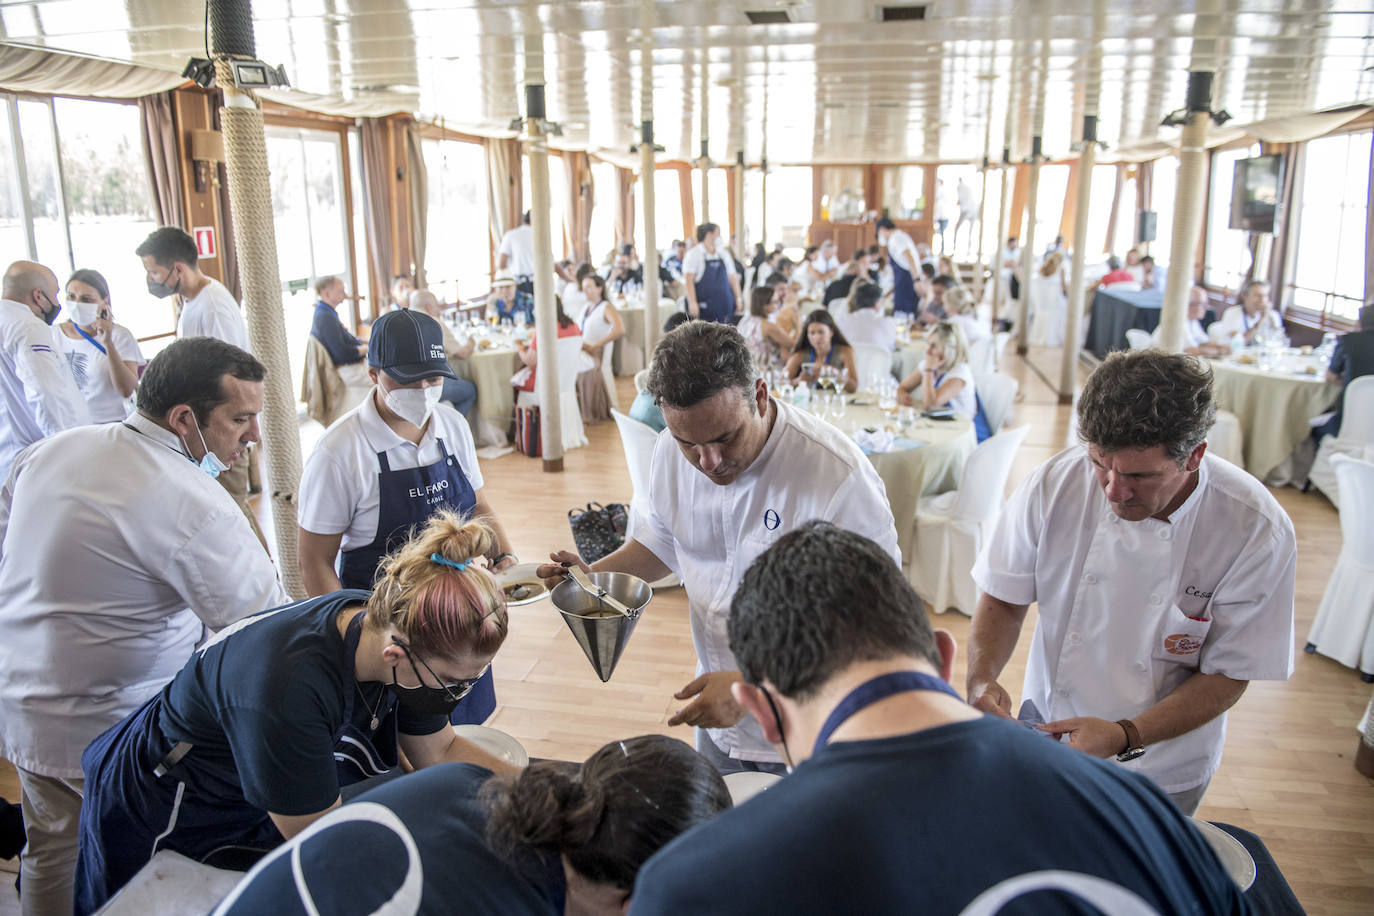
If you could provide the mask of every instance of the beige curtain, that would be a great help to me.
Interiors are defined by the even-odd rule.
[[[413,119],[406,118],[401,127],[405,142],[408,183],[408,212],[414,269],[413,281],[417,289],[427,289],[425,262],[428,200],[427,172],[423,157],[419,127]]]
[[[498,247],[505,232],[519,225],[521,217],[520,207],[522,200],[521,144],[517,138],[501,139],[490,138],[484,141],[485,162],[487,170],[491,241],[493,250]]]
[[[390,194],[391,174],[388,151],[390,131],[385,119],[365,118],[360,121],[360,143],[363,173],[364,218],[367,236],[367,251],[371,284],[372,317],[379,315],[386,306],[393,267],[392,223],[394,218]]]
[[[0,89],[10,91],[110,98],[132,98],[168,91],[186,81],[173,71],[83,56],[79,54],[1,44],[0,49]]]
[[[570,245],[572,259],[578,263],[591,260],[589,239],[594,200],[594,187],[589,156],[584,152],[564,151],[562,157],[567,179],[568,205],[565,210],[566,230]]]
[[[636,177],[632,170],[616,166],[617,186],[615,227],[616,235],[616,246],[635,243],[635,193]]]
[[[172,93],[169,91],[142,97],[137,100],[145,162],[156,215],[159,226],[185,226],[183,192],[177,147],[177,134],[172,102]]]

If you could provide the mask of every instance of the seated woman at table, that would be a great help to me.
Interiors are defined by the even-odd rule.
[[[607,743],[580,765],[558,761],[537,762],[516,776],[497,776],[472,765],[445,765],[378,787],[321,821],[314,830],[291,841],[260,862],[215,911],[215,916],[306,911],[328,913],[361,911],[358,901],[404,901],[404,911],[414,913],[516,914],[621,913],[630,901],[638,869],[665,843],[732,806],[727,786],[712,766],[684,742],[658,734]]]
[[[749,311],[741,319],[737,327],[754,356],[756,364],[762,367],[776,368],[782,364],[782,353],[790,351],[795,344],[795,336],[783,330],[773,319],[776,308],[776,296],[771,288],[764,286],[755,288],[751,293]]]
[[[827,309],[815,309],[808,314],[801,334],[786,365],[788,380],[810,384],[825,374],[838,374],[842,369],[847,371],[844,390],[851,393],[857,390],[858,376],[853,350]]]
[[[384,559],[374,591],[344,590],[254,615],[224,630],[199,651],[159,694],[98,738],[85,750],[76,911],[87,914],[99,908],[162,848],[199,861],[254,858],[299,833],[341,804],[341,787],[390,772],[398,763],[398,749],[416,770],[442,762],[473,762],[498,772],[510,767],[452,732],[448,714],[487,670],[509,631],[504,592],[486,568],[496,537],[486,524],[445,510],[431,517],[420,532]]]
[[[582,291],[587,303],[579,319],[580,330],[583,337],[582,354],[582,368],[577,377],[577,391],[583,423],[592,424],[610,420],[610,394],[607,377],[611,374],[603,366],[606,346],[622,338],[626,332],[623,319],[606,298],[606,281],[598,275],[592,274],[582,280]]]
[[[528,340],[516,340],[515,344],[518,354],[524,365],[511,379],[511,383],[517,392],[522,391],[533,392],[535,388],[535,374],[538,360],[537,349],[537,335],[530,334]],[[580,327],[565,313],[562,301],[559,297],[555,297],[557,320],[557,338],[562,338],[581,335]]]
[[[919,368],[900,383],[897,402],[904,407],[918,404],[914,393],[919,389],[919,406],[928,411],[948,406],[956,415],[973,421],[978,442],[982,442],[990,436],[987,420],[976,392],[973,372],[968,360],[968,347],[961,328],[948,321],[941,321],[926,334],[926,356]]]
[[[976,317],[976,303],[972,294],[966,287],[959,285],[951,288],[944,293],[944,304],[949,321],[957,325],[964,332],[966,340],[969,345],[992,336],[990,328]]]
[[[1227,308],[1219,321],[1220,330],[1215,332],[1222,342],[1228,343],[1239,334],[1246,345],[1266,337],[1281,337],[1284,332],[1282,318],[1272,306],[1269,286],[1265,281],[1251,280],[1241,291],[1239,304]]]
[[[795,340],[800,330],[801,313],[798,307],[800,292],[800,287],[775,274],[766,284],[774,290],[774,310],[772,316],[774,323]]]

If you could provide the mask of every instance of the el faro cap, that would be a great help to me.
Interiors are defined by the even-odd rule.
[[[372,326],[368,350],[368,365],[384,372],[398,382],[408,384],[438,376],[457,378],[448,363],[444,349],[442,328],[435,319],[424,313],[411,309],[398,309],[384,314],[375,320]]]

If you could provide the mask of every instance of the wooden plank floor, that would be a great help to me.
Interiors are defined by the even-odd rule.
[[[1224,759],[1199,815],[1253,830],[1265,840],[1304,906],[1313,914],[1374,912],[1374,782],[1359,775],[1351,765],[1358,741],[1356,725],[1372,692],[1355,674],[1327,659],[1298,653],[1295,677],[1285,683],[1254,683],[1232,714]],[[610,739],[658,731],[691,741],[688,728],[668,729],[664,723],[678,705],[671,694],[692,678],[695,661],[681,589],[658,593],[636,630],[611,683],[601,684],[548,601],[512,610],[511,637],[494,664],[499,705],[491,724],[516,736],[533,755],[579,760]],[[564,474],[542,474],[539,462],[514,454],[482,463],[489,498],[508,528],[522,559],[536,559],[555,548],[571,546],[566,510],[590,501],[628,501],[632,491],[614,423],[587,428],[590,446],[568,453]],[[1295,523],[1298,535],[1297,642],[1302,645],[1341,544],[1337,513],[1322,496],[1284,488],[1275,494]],[[1011,423],[1033,426],[1012,470],[1011,487],[1064,444],[1069,416],[1043,378],[1058,379],[1058,350],[1029,355],[1039,372],[1024,360],[1008,355],[1002,370],[1021,381],[1023,395]],[[1031,631],[1027,625],[1004,682],[1020,685]],[[954,613],[935,618],[963,644],[967,637],[968,619]],[[18,796],[13,771],[0,767],[0,796]],[[628,379],[620,380],[620,403],[627,406],[633,393]],[[963,659],[956,665],[955,684],[963,689]]]

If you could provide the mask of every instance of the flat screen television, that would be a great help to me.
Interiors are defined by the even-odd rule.
[[[1229,228],[1254,232],[1273,233],[1279,202],[1283,165],[1283,157],[1279,154],[1271,154],[1242,160],[1235,162]]]

